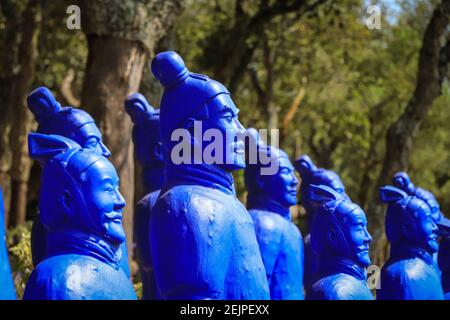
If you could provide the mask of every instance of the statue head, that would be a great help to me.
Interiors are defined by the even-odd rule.
[[[443,215],[440,210],[440,206],[438,202],[432,193],[427,190],[417,187],[411,182],[410,178],[406,172],[399,172],[394,175],[393,181],[393,185],[398,188],[405,192],[409,195],[413,195],[427,203],[431,211],[432,217],[435,223],[440,223],[441,220],[444,219]],[[441,222],[446,223],[446,220]]]
[[[276,202],[283,207],[288,208],[297,203],[297,191],[298,181],[295,175],[295,170],[287,154],[282,150],[269,145],[265,145],[260,138],[255,128],[249,128],[247,131],[249,135],[256,147],[255,150],[258,156],[256,163],[247,163],[244,175],[246,187],[250,196],[261,196]],[[272,162],[277,162],[276,167],[279,169],[273,174],[264,174],[262,168],[275,165]]]
[[[135,93],[128,96],[124,103],[126,112],[129,114],[133,123],[132,137],[135,148],[135,155],[140,164],[145,167],[164,167],[160,127],[160,116],[159,109],[154,109],[143,95],[139,93]]]
[[[403,191],[393,186],[385,186],[380,189],[380,195],[381,201],[388,204],[385,221],[386,235],[389,241],[393,244],[400,244],[423,249],[428,252],[433,253],[438,250],[437,234],[438,228],[432,217],[431,211],[428,205],[422,200],[414,196],[409,195]]]
[[[309,198],[316,208],[311,230],[311,246],[321,257],[336,257],[350,260],[363,267],[370,266],[369,247],[372,239],[367,229],[367,220],[364,211],[357,205],[352,202],[346,197],[327,186],[323,185],[311,185],[309,189]]]
[[[301,179],[301,185],[304,189],[311,185],[325,185],[331,188],[337,192],[341,194],[346,196],[345,192],[345,188],[339,176],[335,172],[321,168],[317,168],[308,155],[302,155],[295,163],[295,169],[299,172]]]
[[[93,150],[106,157],[112,155],[102,141],[102,136],[92,117],[86,112],[78,108],[66,107],[62,107],[56,100],[50,90],[45,87],[39,87],[31,92],[27,98],[27,103],[29,108],[34,115],[38,125],[37,133],[61,135],[75,141],[83,148]]]
[[[203,75],[189,72],[180,56],[176,52],[168,51],[160,53],[153,59],[151,67],[154,75],[164,87],[160,108],[161,132],[163,144],[169,153],[178,142],[171,139],[172,135],[178,129],[189,133],[190,138],[189,142],[194,148],[199,146],[202,153],[212,144],[214,139],[203,138],[206,131],[220,133],[221,137],[220,142],[215,141],[214,144],[220,146],[217,164],[226,170],[233,170],[245,167],[244,156],[244,145],[242,136],[246,131],[237,119],[239,110],[235,105],[228,91],[222,84]],[[174,162],[170,155],[166,158],[169,163]],[[209,144],[198,140],[210,140]],[[195,134],[195,130],[200,132],[200,136]]]
[[[122,211],[125,205],[125,201],[119,191],[119,178],[114,167],[105,157],[90,149],[83,148],[76,142],[62,136],[32,133],[28,135],[30,157],[42,163],[43,167],[41,181],[39,206],[43,225],[51,232],[68,230],[79,231],[97,236],[116,246],[120,245],[126,239],[122,224]]]

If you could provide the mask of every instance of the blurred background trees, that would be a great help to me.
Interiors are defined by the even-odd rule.
[[[386,248],[383,236],[384,207],[378,204],[378,186],[389,183],[394,170],[407,169],[414,183],[435,193],[445,215],[450,213],[450,94],[448,79],[448,0],[387,0],[383,1],[347,0],[230,0],[138,1],[98,0],[94,1],[2,0],[0,4],[0,95],[2,99],[0,119],[0,183],[4,190],[10,228],[33,218],[37,208],[39,184],[39,166],[28,162],[25,134],[36,126],[24,103],[25,95],[40,84],[49,87],[62,103],[84,108],[95,117],[113,155],[112,159],[121,176],[122,189],[127,199],[126,230],[130,240],[133,203],[143,194],[137,178],[139,167],[134,164],[129,120],[123,111],[122,101],[129,92],[140,90],[156,108],[163,91],[150,72],[149,63],[156,52],[172,48],[181,54],[190,70],[208,75],[227,84],[239,109],[241,122],[248,127],[280,129],[280,143],[293,159],[306,152],[318,165],[334,170],[341,176],[352,199],[365,209],[369,217],[369,227],[375,239],[373,258],[382,265]],[[72,4],[80,4],[82,30],[70,30],[66,27],[67,7]],[[371,30],[365,24],[368,4],[380,5],[381,11],[381,28]],[[243,172],[235,174],[239,197],[245,201]],[[304,229],[301,207],[296,222]],[[398,128],[409,127],[406,135],[399,137]],[[420,91],[427,96],[422,100]]]

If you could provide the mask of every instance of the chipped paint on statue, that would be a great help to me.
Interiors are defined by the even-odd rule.
[[[318,255],[320,262],[318,274],[319,278],[312,286],[307,293],[307,299],[316,300],[371,300],[373,297],[366,283],[366,268],[370,265],[369,246],[372,239],[367,230],[367,221],[364,211],[357,205],[351,202],[347,197],[324,185],[319,186],[311,185],[309,189],[308,199],[316,206],[311,229],[311,247]]]
[[[153,108],[142,94],[135,93],[127,97],[124,105],[127,112],[130,116],[133,123],[132,137],[134,145],[135,157],[142,167],[142,171],[141,180],[144,187],[145,196],[139,200],[136,206],[134,217],[134,233],[136,245],[137,260],[138,260],[143,288],[143,300],[158,299],[158,294],[151,256],[150,237],[150,218],[152,209],[159,195],[160,191],[165,179],[165,167],[163,157],[162,143],[161,139],[159,110]]]
[[[4,215],[4,211],[3,196],[1,186],[0,189],[0,300],[16,300],[16,294],[13,280],[8,256],[8,252],[6,242],[6,229],[4,223],[5,218]]]
[[[29,151],[31,158],[40,161],[43,166],[41,181],[39,206],[42,223],[48,231],[48,242],[46,255],[33,271],[27,283],[24,295],[25,300],[35,299],[42,300],[84,300],[137,299],[130,280],[121,267],[121,244],[126,240],[122,222],[122,212],[125,202],[119,191],[119,178],[112,164],[103,156],[94,151],[82,148],[74,141],[61,136],[32,133],[29,136]]]
[[[243,141],[237,137],[246,132],[238,120],[238,111],[226,88],[221,84],[205,76],[189,72],[180,56],[174,52],[164,52],[157,55],[152,62],[152,72],[164,87],[164,91],[160,107],[161,132],[163,145],[166,149],[166,182],[156,203],[151,216],[151,241],[152,255],[158,288],[163,299],[269,299],[269,289],[251,217],[243,205],[237,198],[235,193],[232,170],[245,168]],[[196,164],[175,164],[169,155],[177,142],[170,139],[175,129],[191,130],[195,121],[202,121],[203,130],[218,129],[224,136],[228,135],[233,139],[225,140],[223,156],[234,160],[223,164],[207,164],[203,162]],[[192,138],[189,143],[198,146],[196,139]],[[202,151],[209,144],[204,144]]]
[[[384,300],[442,300],[444,296],[438,267],[432,256],[438,251],[438,229],[429,206],[426,202],[414,196],[407,195],[404,191],[392,186],[387,186],[380,189],[380,196],[382,201],[388,204],[385,221],[386,236],[390,243],[390,257],[381,270],[380,288],[377,292],[377,299]]]
[[[308,198],[309,189],[311,185],[324,185],[329,187],[346,197],[345,188],[339,176],[335,172],[321,168],[316,167],[316,166],[308,155],[302,155],[295,163],[295,167],[300,175],[301,179],[300,193],[302,206],[303,206],[306,212],[308,224],[308,229],[311,228],[311,225],[314,214],[314,207]],[[304,257],[305,261],[304,268],[304,281],[305,291],[308,291],[310,288],[318,278],[317,271],[319,267],[318,257],[311,248],[310,239],[310,234],[307,234],[304,239]]]
[[[256,234],[267,276],[272,300],[303,300],[303,240],[300,232],[297,227],[292,221],[289,208],[296,204],[298,180],[295,175],[295,170],[286,153],[279,149],[261,143],[258,135],[255,129],[251,128],[247,130],[253,138],[251,142],[256,144],[257,154],[262,158],[278,162],[278,172],[274,175],[261,175],[262,160],[254,164],[247,164],[245,171],[245,184],[248,191],[247,208],[254,221]]]
[[[63,136],[72,140],[79,144],[82,148],[91,150],[108,158],[111,154],[107,147],[102,143],[102,136],[92,117],[86,112],[80,109],[71,107],[62,107],[56,100],[50,90],[45,87],[39,87],[31,92],[27,98],[28,107],[34,115],[36,120],[39,124],[37,132],[43,134],[54,134]],[[47,231],[40,221],[40,217],[38,214],[32,226],[32,256],[34,267],[45,258],[47,250]],[[126,243],[122,243],[122,254],[121,266],[129,277],[130,275]]]

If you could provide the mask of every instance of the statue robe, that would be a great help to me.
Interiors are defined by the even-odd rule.
[[[232,175],[216,166],[198,165],[180,165],[167,168],[167,183],[162,189],[151,216],[151,245],[154,268],[160,295],[164,299],[228,299],[232,300],[251,299],[269,299],[270,295],[264,267],[256,238],[253,222],[248,212],[235,195]]]

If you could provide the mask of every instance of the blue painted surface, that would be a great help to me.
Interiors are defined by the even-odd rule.
[[[406,172],[399,172],[394,175],[393,181],[393,185],[407,193],[409,195],[419,198],[428,204],[434,221],[438,227],[438,233],[442,238],[441,243],[439,246],[439,250],[433,254],[433,259],[436,263],[439,260],[438,266],[442,272],[441,274],[442,284],[444,291],[449,297],[450,287],[449,283],[450,281],[450,260],[446,257],[450,256],[450,245],[448,245],[448,240],[450,237],[450,220],[444,216],[440,209],[440,205],[434,196],[430,191],[415,186]],[[441,244],[443,244],[442,249]]]
[[[16,300],[16,294],[9,261],[7,248],[6,241],[6,230],[4,222],[5,218],[4,215],[4,211],[3,196],[1,186],[0,189],[0,300]]]
[[[150,240],[150,220],[152,209],[160,192],[160,190],[165,180],[165,167],[160,130],[160,121],[159,110],[152,107],[144,96],[138,92],[127,97],[124,104],[125,109],[132,119],[133,124],[132,137],[135,149],[135,157],[142,167],[142,171],[141,180],[144,187],[145,196],[138,201],[134,215],[134,232],[136,247],[137,258],[140,269],[141,278],[143,287],[143,300],[159,299],[152,262]]]
[[[450,300],[450,237],[447,236],[443,238],[442,237],[439,248],[438,260],[438,264],[441,271],[441,280],[444,293],[446,300]]]
[[[256,153],[262,157],[278,163],[278,171],[272,175],[263,175],[261,169],[269,164],[263,165],[261,161],[247,164],[245,171],[245,182],[248,192],[247,207],[254,222],[256,234],[267,276],[272,300],[303,300],[303,241],[301,233],[292,221],[289,208],[296,203],[298,181],[295,175],[295,170],[286,153],[281,150],[260,143]],[[248,132],[257,131],[251,128]]]
[[[137,299],[130,280],[121,267],[121,244],[126,240],[122,224],[122,212],[125,202],[119,191],[119,178],[112,164],[103,156],[94,151],[82,148],[74,141],[61,136],[32,133],[29,136],[29,149],[30,157],[41,162],[43,167],[39,205],[42,223],[48,231],[48,242],[46,255],[33,271],[27,283],[24,295],[25,300],[40,299],[86,299],[90,300],[105,299]]]
[[[300,175],[301,179],[300,193],[303,206],[307,214],[308,228],[311,228],[312,220],[314,216],[315,207],[308,197],[309,190],[311,185],[324,185],[329,187],[346,197],[348,197],[345,192],[345,187],[339,176],[333,171],[317,167],[308,155],[303,155],[295,161],[295,167]],[[314,252],[311,247],[310,238],[310,234],[307,234],[304,239],[305,260],[304,269],[304,282],[305,290],[308,291],[313,284],[318,280],[318,276],[317,272],[319,268],[319,263],[317,255]]]
[[[364,211],[357,205],[353,203],[345,196],[324,185],[319,186],[311,185],[307,196],[311,203],[316,206],[311,228],[311,247],[317,254],[320,260],[319,271],[319,280],[315,282],[307,293],[307,299],[314,300],[373,300],[372,294],[366,284],[366,274],[365,269],[370,265],[369,246],[372,239],[367,230],[367,222]]]
[[[107,147],[102,143],[102,136],[92,117],[82,109],[70,107],[63,107],[55,98],[49,89],[45,87],[38,87],[30,93],[27,99],[27,103],[30,110],[34,114],[35,118],[39,125],[37,132],[43,134],[54,134],[63,136],[76,142],[82,147],[96,152],[108,158],[111,154]],[[32,226],[31,238],[32,258],[34,266],[37,266],[45,257],[47,253],[47,230],[41,222],[40,214],[38,214]],[[126,243],[122,243],[122,257],[121,266],[129,278],[130,272],[128,262],[128,257]]]
[[[377,299],[384,300],[440,300],[444,298],[439,269],[432,255],[438,251],[437,233],[438,229],[428,204],[419,198],[412,196],[393,186],[387,186],[380,189],[381,200],[388,205],[385,222],[386,235],[391,244],[390,257],[381,270],[381,277],[380,288],[377,292]]]
[[[252,219],[245,208],[235,195],[234,184],[231,171],[245,167],[243,152],[243,141],[237,138],[239,134],[245,132],[237,117],[238,110],[225,87],[219,83],[205,76],[188,72],[180,56],[174,52],[164,52],[157,55],[152,62],[152,73],[165,86],[160,108],[161,133],[163,144],[166,148],[166,163],[167,181],[163,187],[153,210],[150,223],[152,255],[158,288],[163,299],[268,299],[270,295],[264,267],[255,234]],[[170,139],[174,130],[178,128],[192,129],[194,120],[201,120],[203,131],[213,128],[219,130],[223,134],[227,133],[231,139],[223,139],[223,157],[232,159],[229,163],[217,164],[175,164],[169,154],[177,143]],[[189,139],[192,145],[199,145],[197,139]],[[205,143],[201,147],[203,151],[209,143]]]

